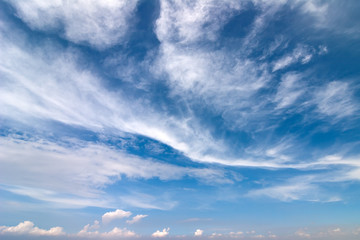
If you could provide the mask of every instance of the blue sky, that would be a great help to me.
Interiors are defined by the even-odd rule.
[[[360,32],[359,1],[283,0],[206,1],[88,0],[65,1],[17,0],[2,0],[0,4],[0,233],[1,239],[119,239],[175,239],[358,239],[360,234]]]

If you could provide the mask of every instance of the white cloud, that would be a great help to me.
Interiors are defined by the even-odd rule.
[[[360,179],[360,158],[359,156],[349,157],[344,157],[339,154],[337,155],[329,155],[325,156],[313,164],[316,164],[328,166],[333,165],[343,166],[347,166],[349,167],[345,169],[340,171],[335,175],[327,178],[327,179],[333,181],[331,182],[352,181],[354,180],[359,181]]]
[[[309,238],[312,236],[310,234],[301,229],[295,232],[296,237],[297,236],[305,238]]]
[[[223,234],[219,233],[212,233],[210,236],[210,238],[218,238],[223,236]]]
[[[158,237],[160,238],[165,237],[169,235],[169,232],[170,228],[165,228],[161,231],[158,230],[152,234],[152,237]]]
[[[284,75],[279,86],[274,100],[278,103],[277,108],[282,108],[287,107],[291,105],[304,93],[304,89],[305,89],[299,81],[301,80],[301,76],[299,74],[293,73],[289,73],[285,75]]]
[[[252,190],[249,194],[249,196],[267,196],[269,197],[278,199],[282,201],[290,201],[302,199],[303,195],[307,195],[310,191],[314,189],[314,186],[310,186],[306,184],[298,184],[296,185],[288,185],[271,187],[257,190]]]
[[[33,127],[41,128],[41,121],[54,121],[73,126],[80,126],[96,132],[109,131],[119,133],[125,132],[142,135],[155,139],[180,151],[195,161],[208,162],[225,162],[229,165],[248,165],[261,167],[270,163],[259,164],[250,159],[244,162],[240,161],[222,160],[229,150],[221,139],[213,137],[210,131],[203,126],[198,120],[195,113],[191,109],[181,117],[176,117],[155,111],[148,105],[146,100],[128,100],[119,92],[114,93],[104,88],[100,79],[85,69],[79,67],[76,59],[80,56],[74,51],[67,50],[65,54],[58,51],[57,47],[50,44],[37,48],[26,48],[20,43],[5,38],[14,33],[5,29],[1,39],[3,57],[0,61],[0,70],[3,75],[2,87],[0,91],[0,106],[4,118]],[[195,100],[200,97],[210,106],[220,113],[226,122],[233,127],[240,126],[249,122],[250,109],[259,107],[248,99],[266,84],[269,79],[264,66],[259,66],[254,62],[236,59],[235,55],[227,57],[226,52],[218,51],[208,53],[205,49],[193,50],[164,44],[164,53],[160,56],[159,61],[164,61],[163,67],[157,70],[169,72],[174,95],[179,90],[182,97],[189,100]],[[222,181],[221,172],[208,171],[205,175],[199,171],[194,170],[191,174],[211,177],[211,181]],[[100,177],[99,185],[107,183],[108,178]],[[174,177],[179,178],[183,173],[174,169]],[[195,88],[189,88],[187,83],[188,79],[194,84]],[[162,171],[158,167],[156,173],[168,175],[166,171]],[[116,171],[109,169],[112,176],[120,176]],[[178,58],[185,60],[183,64],[176,63]],[[122,174],[128,168],[119,168]],[[192,67],[198,65],[200,71]],[[190,76],[182,79],[182,75]],[[218,79],[223,79],[220,85]],[[218,61],[224,62],[219,66]],[[135,171],[139,169],[130,168]],[[206,155],[211,152],[211,156]]]
[[[276,238],[277,238],[277,235],[270,233],[269,232],[268,238],[273,238],[271,239]]]
[[[204,231],[200,229],[197,229],[194,234],[194,236],[202,236]]]
[[[85,234],[89,233],[89,230],[95,230],[99,228],[100,228],[99,221],[95,220],[94,222],[95,223],[91,225],[89,224],[85,225],[82,230],[77,234],[79,235],[87,235]],[[92,233],[98,233],[96,230],[95,232],[91,232]]]
[[[19,17],[32,28],[47,31],[58,30],[63,28],[65,38],[76,43],[88,43],[96,47],[102,49],[117,44],[122,43],[128,31],[130,23],[129,19],[138,5],[136,0],[108,0],[104,1],[88,0],[80,0],[68,1],[64,0],[48,1],[41,1],[37,0],[27,1],[18,1],[8,0],[16,9]]]
[[[127,230],[126,228],[122,229],[115,227],[114,229],[109,232],[105,233],[102,233],[101,236],[112,237],[133,237],[137,236],[135,232],[133,231]]]
[[[40,139],[22,139],[12,136],[0,139],[0,165],[3,172],[0,176],[2,184],[7,185],[6,190],[15,193],[28,196],[45,201],[72,206],[97,206],[116,207],[109,196],[100,190],[104,187],[120,180],[122,175],[132,178],[141,178],[145,179],[158,178],[165,180],[177,180],[187,176],[193,177],[205,182],[230,183],[223,171],[214,169],[195,169],[156,162],[150,159],[143,159],[101,144],[89,143],[76,140],[55,143]],[[124,203],[134,206],[146,208],[161,208],[160,205],[166,208],[171,208],[173,203],[164,202],[157,198],[153,199],[149,196],[122,196]],[[74,197],[65,197],[64,194],[69,194]],[[17,178],[20,174],[23,178]],[[41,169],[36,167],[42,165]]]
[[[140,215],[142,214],[134,216],[131,220],[129,220],[125,221],[129,224],[133,224],[138,222],[142,219],[148,216],[149,215]]]
[[[248,166],[264,168],[304,168],[310,165],[294,164],[290,165],[280,162],[263,160],[263,156],[238,159],[227,157],[229,150],[221,138],[215,138],[210,131],[198,121],[195,111],[188,105],[189,109],[182,117],[175,117],[169,114],[155,111],[148,103],[147,99],[131,100],[125,98],[121,92],[109,91],[101,84],[102,80],[91,72],[79,66],[77,52],[67,48],[65,54],[50,44],[30,48],[10,39],[10,35],[16,33],[2,27],[1,44],[3,56],[0,60],[0,70],[2,77],[0,96],[0,107],[4,118],[41,129],[42,121],[54,121],[73,126],[79,126],[97,132],[110,131],[120,135],[124,132],[146,136],[155,139],[180,151],[195,161],[236,166]],[[224,119],[225,123],[235,129],[251,124],[252,119],[260,119],[262,103],[253,96],[271,80],[271,74],[267,73],[268,65],[246,59],[241,50],[217,49],[197,45],[197,40],[212,39],[220,25],[225,23],[232,13],[241,10],[236,3],[227,2],[220,6],[215,2],[177,3],[173,5],[164,2],[156,27],[156,33],[161,42],[160,51],[153,72],[169,75],[168,83],[171,89],[171,94],[179,96],[186,102],[205,104]],[[14,171],[29,176],[30,180],[25,182],[9,174],[3,177],[7,185],[27,186],[27,190],[12,189],[44,199],[60,202],[64,199],[55,195],[60,192],[90,197],[98,197],[99,189],[120,179],[122,175],[132,178],[141,178],[180,179],[188,174],[205,182],[230,183],[234,180],[228,179],[223,171],[215,169],[192,169],[157,163],[149,159],[142,159],[100,144],[75,143],[76,151],[54,143],[40,144],[43,140],[26,142],[6,139],[6,147],[2,147],[5,153],[15,160],[10,162],[3,158],[0,164],[10,172]],[[280,107],[290,106],[302,95],[297,81],[284,78],[279,87],[276,101]],[[60,1],[53,3],[28,2],[29,6],[37,14],[38,9],[51,9],[54,4],[64,4]],[[301,47],[291,55],[300,61],[308,62],[310,50],[301,52]],[[110,203],[108,199],[101,202],[82,199],[72,200],[68,203],[89,203],[101,206]],[[137,206],[157,208],[158,204],[136,199]],[[47,171],[41,172],[22,163],[43,164]],[[213,19],[208,16],[227,15],[223,12],[229,13],[225,19]],[[20,147],[24,148],[24,154],[14,151]],[[182,13],[186,13],[182,21],[178,21]],[[72,169],[65,169],[71,161]],[[61,173],[69,178],[60,178]],[[81,169],[85,166],[87,175]],[[131,204],[130,198],[123,197]],[[211,31],[207,31],[207,26],[211,26]],[[50,151],[53,146],[58,151]],[[50,194],[46,189],[54,190]],[[97,166],[102,166],[101,172]],[[116,8],[121,6],[114,3]],[[165,206],[171,207],[172,203]]]
[[[244,233],[241,231],[237,231],[239,232],[230,232],[229,235],[231,238],[238,238],[243,237]]]
[[[350,38],[348,37],[358,39],[360,36],[360,32],[358,28],[352,24],[354,16],[356,13],[357,9],[352,2],[340,3],[342,2],[332,1],[306,0],[298,0],[294,2],[300,3],[300,8],[302,13],[306,14],[307,18],[311,18],[311,25],[316,28],[325,29],[331,33],[344,37],[341,39]],[[343,14],[338,11],[339,8],[341,8],[343,12],[347,12],[347,14]]]
[[[87,226],[89,225],[86,225],[81,231],[76,234],[76,236],[82,237],[93,238],[107,238],[116,239],[120,237],[120,238],[137,237],[138,235],[133,231],[129,230],[125,228],[121,229],[117,227],[113,228],[111,231],[107,232],[103,232],[101,233],[97,231],[94,231],[90,232]]]
[[[4,171],[0,178],[2,183],[11,186],[17,185],[26,186],[21,188],[11,187],[8,190],[47,201],[79,205],[85,204],[97,204],[94,206],[101,206],[109,200],[103,194],[101,202],[94,199],[101,196],[100,188],[121,179],[121,175],[123,174],[131,178],[152,178],[157,176],[161,179],[179,179],[187,174],[187,169],[167,164],[159,163],[125,154],[121,151],[110,148],[106,146],[82,142],[71,141],[72,147],[68,148],[63,145],[50,142],[43,140],[30,140],[26,141],[15,138],[0,138],[1,146],[0,165]],[[57,193],[66,193],[81,197],[78,201],[74,199],[65,200]],[[18,179],[19,175],[26,176],[26,180]],[[42,165],[41,169],[34,166]],[[85,199],[91,197],[91,201]],[[19,147],[22,151],[18,152]],[[51,189],[52,191],[44,190]]]
[[[330,192],[323,188],[322,187],[322,183],[328,183],[341,182],[351,180],[360,180],[358,178],[351,176],[351,171],[349,172],[348,168],[340,169],[336,171],[331,171],[321,174],[303,175],[290,178],[285,182],[274,184],[271,186],[249,191],[247,195],[249,197],[263,197],[263,196],[272,198],[287,202],[296,200],[316,202],[337,202],[342,200],[335,191]],[[332,165],[340,165],[355,166],[350,162],[344,161],[344,163],[328,162],[319,161],[318,163],[309,163],[313,168],[316,164],[319,169],[324,169],[324,166],[328,167]]]
[[[116,219],[127,218],[133,214],[129,211],[126,211],[119,209],[116,210],[112,212],[109,212],[105,213],[102,217],[102,222],[104,223],[108,223]]]
[[[205,105],[224,118],[226,123],[233,128],[241,128],[252,113],[252,109],[258,107],[254,101],[249,101],[259,89],[265,86],[270,79],[266,64],[252,61],[246,57],[247,46],[240,46],[236,49],[221,49],[203,44],[202,40],[215,40],[218,34],[217,30],[226,23],[235,14],[239,14],[242,10],[242,4],[235,3],[230,1],[201,1],[168,3],[163,1],[160,16],[157,21],[156,33],[161,43],[159,55],[157,57],[155,65],[151,67],[153,73],[166,80],[171,90],[171,94],[186,100],[190,111],[195,104]],[[196,152],[200,155],[204,155],[204,152],[215,152],[221,150],[221,156],[226,152],[225,147],[221,141],[217,141],[201,128],[205,143],[184,151],[189,157],[193,157],[192,153]],[[192,119],[197,118],[194,110],[188,118]],[[189,146],[196,146],[190,143]]]
[[[33,222],[29,221],[25,221],[20,223],[16,226],[11,227],[3,226],[0,227],[0,233],[3,234],[13,234],[24,235],[43,236],[58,236],[65,235],[65,234],[62,227],[54,227],[47,230],[36,227],[35,226]]]
[[[156,22],[156,33],[160,41],[172,41],[184,43],[191,43],[200,40],[216,40],[216,33],[229,17],[233,11],[239,10],[241,6],[240,3],[232,1],[222,1],[220,2],[212,0],[206,1],[201,1],[197,0],[188,2],[175,0],[171,1],[162,1],[161,2],[160,16]]]
[[[206,151],[210,149],[221,149],[219,141],[215,140],[207,130],[203,128],[191,114],[186,115],[182,118],[176,118],[165,113],[157,113],[144,99],[132,100],[126,99],[121,92],[108,91],[101,83],[101,79],[95,76],[89,71],[78,66],[77,60],[78,56],[76,51],[66,50],[64,54],[59,51],[57,46],[47,45],[32,48],[28,48],[19,43],[6,38],[12,33],[9,26],[7,30],[1,29],[4,34],[1,37],[2,53],[4,57],[0,59],[0,71],[3,76],[0,91],[0,106],[2,110],[2,117],[29,127],[41,128],[41,121],[53,121],[68,125],[85,128],[97,132],[110,131],[120,135],[125,132],[149,137],[157,140],[187,154]]]
[[[311,59],[313,55],[312,51],[306,46],[298,45],[293,51],[293,52],[282,57],[273,63],[273,67],[272,71],[274,72],[280,70],[300,61],[303,65],[304,64],[308,63]]]
[[[314,100],[317,105],[317,109],[320,113],[337,118],[347,117],[353,115],[358,109],[357,103],[353,100],[352,95],[352,91],[350,88],[349,83],[337,81],[329,82],[325,87],[320,88],[316,91]]]
[[[259,239],[265,238],[265,236],[261,234],[257,234],[259,235],[252,236],[252,238]]]
[[[285,185],[276,186],[255,190],[251,190],[248,194],[248,196],[253,197],[265,196],[283,201],[304,200],[304,199],[311,200],[317,200],[317,196],[311,196],[311,193],[315,191],[318,188],[314,185],[312,185],[307,182],[303,182],[299,181],[299,182],[292,183]]]

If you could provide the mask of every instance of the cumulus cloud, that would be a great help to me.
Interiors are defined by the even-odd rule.
[[[130,18],[137,6],[137,1],[117,0],[96,1],[96,0],[87,1],[82,0],[68,1],[64,0],[50,1],[40,1],[36,0],[28,1],[17,1],[9,0],[8,2],[14,6],[17,11],[17,15],[32,28],[45,31],[50,31],[59,30],[64,32],[63,37],[76,43],[87,43],[101,49],[123,42],[130,25]]]
[[[95,230],[99,228],[100,227],[99,223],[100,222],[96,220],[95,219],[94,224],[90,225],[90,224],[85,225],[82,230],[77,234],[79,235],[85,235],[91,231],[89,230]],[[96,231],[92,232],[90,233],[99,233]]]
[[[303,238],[310,238],[311,236],[309,233],[301,229],[297,231],[296,230],[295,235]]]
[[[165,237],[169,235],[170,228],[165,228],[161,231],[158,230],[152,234],[152,237],[156,237],[160,238]]]
[[[210,238],[218,238],[223,237],[223,234],[219,233],[212,233],[210,236]]]
[[[125,221],[129,224],[133,224],[138,222],[142,219],[148,216],[149,215],[140,215],[142,214],[134,216],[131,220],[129,220]]]
[[[47,230],[36,227],[34,223],[30,221],[25,221],[20,223],[16,226],[9,227],[5,226],[0,226],[0,233],[3,234],[10,234],[23,235],[44,236],[58,236],[65,235],[65,234],[62,227],[54,227]]]
[[[197,229],[194,234],[194,236],[202,236],[203,234],[203,230],[199,229]]]
[[[117,237],[135,237],[136,235],[137,234],[133,231],[127,230],[126,228],[122,229],[115,227],[115,228],[110,231],[111,232],[102,233],[102,236]]]
[[[76,236],[90,238],[112,238],[110,239],[122,237],[124,238],[133,237],[137,237],[138,235],[133,231],[129,230],[125,228],[121,229],[117,227],[113,228],[111,231],[107,232],[103,232],[101,233],[97,231],[87,231],[90,230],[86,227],[89,225],[86,225],[81,231],[76,234]]]
[[[108,223],[116,219],[127,218],[133,214],[129,211],[126,211],[119,209],[116,210],[112,212],[109,212],[105,213],[102,217],[102,222],[104,223]]]
[[[230,232],[228,235],[232,238],[239,238],[243,237],[244,233],[241,231],[237,231],[239,232]]]

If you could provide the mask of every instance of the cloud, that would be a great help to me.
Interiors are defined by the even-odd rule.
[[[231,238],[236,238],[243,237],[244,233],[241,231],[237,231],[239,232],[230,232],[229,235]]]
[[[126,223],[131,224],[137,223],[138,222],[142,219],[148,216],[149,215],[140,215],[142,214],[134,216],[131,220],[127,220]]]
[[[17,35],[5,21],[1,26],[1,47],[3,56],[0,60],[0,71],[2,78],[0,94],[0,105],[2,116],[7,122],[25,125],[29,129],[36,129],[43,133],[45,123],[54,122],[73,128],[89,130],[96,134],[132,135],[151,138],[175,149],[192,160],[206,164],[217,163],[221,165],[277,169],[284,168],[307,169],[318,166],[312,162],[296,163],[296,159],[277,150],[276,131],[272,131],[282,119],[282,113],[299,101],[307,87],[298,73],[284,74],[275,94],[266,94],[275,82],[273,70],[285,70],[295,63],[306,64],[316,55],[326,53],[324,45],[320,49],[299,43],[295,48],[283,54],[270,55],[288,38],[281,39],[269,46],[269,55],[278,57],[272,62],[261,61],[249,55],[246,49],[256,49],[240,41],[237,47],[219,47],[217,40],[219,32],[232,16],[244,10],[241,5],[231,2],[163,2],[161,4],[160,15],[154,30],[160,42],[159,50],[149,57],[147,64],[151,63],[148,82],[154,77],[166,85],[166,97],[177,103],[178,115],[166,110],[159,110],[149,97],[141,95],[131,96],[134,85],[129,86],[130,95],[119,89],[108,89],[105,83],[109,80],[99,76],[87,66],[82,65],[81,49],[64,48],[49,41],[23,44],[28,40],[25,32]],[[45,136],[32,139],[18,139],[11,137],[1,137],[1,168],[7,171],[0,177],[8,191],[59,204],[82,206],[118,207],[105,188],[124,177],[146,179],[177,180],[188,176],[209,184],[232,183],[238,180],[216,164],[199,168],[179,166],[133,155],[106,144],[59,139],[48,141]],[[107,47],[125,41],[126,37],[121,31],[107,42],[102,39],[116,29],[124,27],[135,8],[136,2],[126,6],[121,3],[67,2],[42,3],[33,1],[26,2],[13,2],[20,18],[34,28],[44,31],[52,31],[58,27],[57,22],[64,28],[64,37],[75,42]],[[350,117],[359,109],[351,96],[351,86],[325,84],[315,92],[313,102],[317,112],[327,116]],[[273,8],[274,1],[258,3],[269,6],[257,9],[261,12],[251,25],[251,30],[245,38],[254,44],[270,18],[282,3]],[[275,188],[253,193],[258,196],[270,196],[269,190],[275,190],[271,197],[290,201],[300,197],[296,189],[303,193],[316,186],[281,184]],[[171,209],[177,202],[142,199],[136,196],[120,196],[123,203],[138,207]],[[239,147],[227,142],[227,134],[245,134],[251,143],[262,149],[257,155],[243,144]],[[105,18],[96,11],[103,9],[114,24],[98,29],[98,20]],[[87,17],[96,19],[90,25],[95,32],[86,27],[76,32],[79,22],[87,23]],[[268,138],[275,139],[270,148],[261,141]],[[77,7],[85,3],[83,12],[77,15]],[[213,124],[212,117],[221,120],[221,126]],[[346,175],[354,177],[359,173],[357,169]],[[44,171],[40,171],[33,166],[43,165]],[[18,178],[19,174],[26,177],[27,181]],[[122,13],[121,20],[114,15]],[[272,109],[277,104],[276,115]],[[68,11],[75,19],[68,18]],[[199,105],[206,113],[200,113]],[[54,17],[45,18],[48,13]],[[273,116],[273,122],[266,121]],[[127,56],[121,56],[122,62]],[[90,34],[93,38],[86,40]]]
[[[281,200],[282,201],[290,201],[303,199],[303,198],[308,196],[310,192],[313,192],[316,188],[315,186],[307,184],[297,183],[298,184],[293,184],[277,186],[265,188],[264,189],[252,190],[249,192],[248,196],[253,197],[265,196]]]
[[[297,236],[304,238],[310,238],[311,236],[311,235],[303,230],[299,229],[301,230],[296,231],[295,234]]]
[[[160,238],[165,237],[169,235],[169,232],[170,228],[165,228],[161,231],[158,230],[151,235],[153,237],[158,237]]]
[[[129,230],[125,228],[121,229],[117,227],[113,228],[111,231],[107,232],[103,232],[101,233],[97,231],[89,232],[87,226],[89,225],[86,225],[81,231],[76,234],[76,236],[90,238],[112,238],[110,239],[122,237],[126,238],[131,237],[137,237],[138,235],[133,231]]]
[[[276,108],[282,108],[287,107],[293,104],[304,92],[305,87],[303,87],[300,81],[301,79],[301,75],[294,73],[289,73],[285,75],[284,75],[279,86],[274,100],[278,103]]]
[[[316,164],[328,166],[334,165],[335,166],[348,166],[335,175],[327,178],[333,182],[350,181],[354,181],[352,180],[359,181],[360,179],[360,165],[359,156],[347,157],[345,157],[339,154],[335,155],[328,155],[323,157],[313,164]]]
[[[5,34],[1,36],[3,57],[0,61],[0,71],[3,77],[2,86],[0,93],[0,106],[3,110],[2,117],[12,122],[25,125],[25,127],[43,130],[41,122],[48,122],[52,121],[77,128],[84,128],[98,133],[113,132],[117,135],[126,134],[132,134],[149,137],[168,145],[188,155],[198,152],[202,153],[210,149],[221,149],[221,142],[213,138],[207,129],[202,126],[192,114],[181,117],[176,117],[155,111],[147,99],[138,98],[130,100],[120,92],[110,91],[103,86],[102,79],[95,75],[89,70],[79,66],[77,59],[81,57],[75,49],[62,49],[48,42],[40,47],[29,48],[8,38],[14,34],[10,29],[12,27],[8,26],[1,30]]]
[[[295,63],[300,62],[301,64],[305,64],[309,62],[313,56],[313,51],[306,46],[299,45],[292,51],[293,52],[282,57],[273,63],[273,67],[272,71],[274,72],[285,68]]]
[[[181,116],[155,111],[148,100],[140,97],[130,100],[120,92],[109,91],[102,83],[103,80],[87,69],[80,67],[77,59],[81,58],[78,52],[71,49],[62,49],[48,44],[41,47],[27,48],[18,42],[7,39],[12,33],[9,26],[2,37],[4,59],[0,63],[0,70],[4,76],[0,93],[0,105],[3,110],[2,116],[10,122],[19,122],[30,128],[33,127],[42,129],[42,122],[54,121],[68,126],[85,128],[96,133],[111,132],[118,134],[133,134],[149,137],[174,148],[193,160],[206,163],[213,162],[234,166],[279,167],[270,162],[259,163],[251,158],[236,160],[227,156],[234,150],[224,142],[224,139],[215,137],[212,131],[204,125],[194,109],[198,104],[205,105],[224,120],[225,126],[234,129],[241,129],[256,122],[264,113],[260,112],[264,103],[257,100],[256,94],[271,79],[265,65],[260,65],[253,61],[241,58],[237,54],[225,49],[207,51],[209,50],[203,47],[192,49],[164,41],[160,49],[160,54],[157,58],[156,71],[168,74],[172,93],[192,104],[187,104],[188,110]],[[223,178],[223,171],[205,171],[191,170],[190,173],[208,182],[232,182]],[[174,166],[173,176],[178,179],[185,175]],[[97,180],[98,186],[107,183],[109,175]],[[158,169],[154,171],[164,177],[169,171]],[[118,172],[108,169],[111,176],[119,176]],[[118,168],[122,175],[125,168]],[[222,79],[221,85],[217,79]],[[130,167],[135,171],[139,169]]]
[[[25,221],[20,223],[16,226],[11,227],[3,226],[0,227],[0,234],[10,234],[23,235],[44,236],[58,236],[65,235],[65,234],[62,227],[54,227],[47,230],[36,227],[34,223],[30,221]]]
[[[101,236],[112,237],[135,237],[136,235],[136,233],[132,231],[125,229],[127,228],[122,229],[115,227],[114,229],[109,232],[105,233],[102,233]]]
[[[112,212],[109,212],[105,213],[102,217],[102,222],[104,223],[108,223],[116,219],[127,218],[132,214],[131,212],[122,210],[120,209],[118,209]]]
[[[352,177],[352,172],[348,170],[350,166],[357,166],[345,160],[343,164],[349,167],[341,168],[338,167],[336,171],[327,171],[322,173],[312,174],[306,174],[293,177],[288,179],[285,182],[273,184],[272,186],[266,187],[259,189],[254,189],[249,191],[246,196],[249,197],[260,197],[264,196],[286,202],[295,201],[328,202],[335,202],[342,201],[342,198],[338,196],[338,193],[333,191],[327,191],[326,188],[323,188],[323,184],[330,183],[341,182],[350,180],[357,180],[360,178]],[[326,169],[339,164],[335,161],[325,163],[322,159],[317,163],[310,163],[318,166],[318,169]],[[326,168],[323,167],[325,164]]]
[[[358,18],[356,14],[358,7],[355,1],[351,1],[344,3],[340,3],[336,1],[324,1],[312,0],[310,1],[298,1],[300,4],[300,8],[303,13],[310,18],[312,22],[312,26],[318,29],[325,29],[331,33],[348,38],[352,38],[357,39],[360,37],[360,33],[359,29],[352,25],[353,20]],[[347,12],[347,14],[342,14],[337,10],[341,7],[344,12]]]
[[[337,119],[345,117],[352,116],[358,109],[358,105],[353,99],[352,95],[352,91],[350,87],[348,82],[333,81],[318,89],[318,90],[315,94],[315,98],[314,100],[317,105],[317,111],[325,115],[331,116]]]
[[[202,236],[203,234],[203,230],[199,229],[197,229],[194,234],[194,236]]]
[[[80,235],[84,235],[90,232],[88,231],[90,230],[95,230],[99,228],[100,227],[99,222],[100,221],[95,220],[93,225],[88,224],[84,226],[82,230],[78,233]],[[96,233],[98,233],[97,230]]]
[[[9,0],[8,2],[14,6],[17,11],[17,16],[32,28],[48,32],[63,31],[63,37],[76,43],[86,43],[92,45],[97,48],[102,49],[124,42],[131,22],[129,21],[137,5],[137,1],[121,1],[115,0],[99,1],[93,0],[89,1],[83,0],[68,1],[64,0],[45,2],[35,0],[29,1],[17,1]]]
[[[160,41],[171,41],[185,43],[190,43],[204,39],[212,41],[216,39],[216,33],[234,11],[241,9],[241,4],[233,1],[224,1],[220,2],[212,0],[208,1],[199,1],[199,0],[188,2],[173,0],[175,1],[166,1],[162,0],[161,3],[160,16],[156,22],[156,33]]]
[[[212,233],[210,236],[210,238],[219,238],[223,237],[223,234],[219,233]]]
[[[186,176],[199,179],[204,182],[208,181],[222,183],[232,183],[225,180],[227,177],[222,170],[207,170],[203,168],[195,169],[158,162],[150,159],[143,159],[105,145],[73,140],[66,142],[52,142],[42,139],[21,139],[15,136],[0,137],[0,165],[3,170],[0,179],[3,185],[1,188],[11,192],[54,203],[69,207],[95,206],[102,207],[116,207],[110,195],[104,193],[103,188],[117,181],[121,180],[121,176],[144,179],[157,178],[164,180],[179,180]],[[174,204],[161,201],[158,197],[126,195],[122,196],[124,203],[143,208],[162,208],[161,205],[166,208],[170,208]],[[19,175],[27,177],[19,179]],[[41,166],[41,169],[33,166]],[[17,151],[20,147],[22,151]]]

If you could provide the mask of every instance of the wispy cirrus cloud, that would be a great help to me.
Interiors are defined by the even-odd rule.
[[[349,83],[345,82],[337,81],[333,81],[318,89],[317,93],[315,95],[314,101],[317,105],[317,111],[325,115],[333,117],[336,119],[342,118],[348,116],[353,116],[355,112],[359,110],[359,104],[353,100],[353,94],[350,88]]]
[[[109,1],[88,1],[78,0],[69,2],[61,0],[48,2],[36,1],[15,1],[9,0],[8,2],[15,7],[18,17],[31,27],[31,28],[47,32],[55,32],[59,31],[61,36],[76,43],[84,43],[89,44],[97,48],[102,49],[124,42],[131,23],[129,20],[133,14],[137,5],[137,1],[119,1],[115,0]]]
[[[301,78],[302,77],[298,74],[294,73],[289,73],[285,75],[284,75],[279,86],[274,100],[278,103],[277,108],[283,108],[293,104],[304,92],[304,88],[302,83],[300,82]]]
[[[287,55],[286,55],[275,61],[272,71],[274,72],[285,68],[295,63],[300,62],[301,64],[305,64],[309,62],[313,56],[312,52],[307,48],[304,46],[297,46],[293,51],[293,52]]]
[[[137,222],[141,221],[141,219],[145,218],[149,215],[146,215],[141,214],[134,216],[131,220],[127,220],[126,223],[131,224],[137,223]]]
[[[106,146],[83,142],[71,141],[72,147],[68,148],[61,144],[42,140],[22,140],[18,138],[1,138],[2,153],[0,157],[3,173],[0,178],[3,185],[1,188],[14,193],[65,206],[83,206],[116,207],[111,196],[105,197],[103,189],[116,181],[120,181],[123,176],[142,179],[159,178],[165,180],[179,180],[186,176],[197,178],[204,182],[232,183],[222,170],[192,169],[169,164],[152,161],[148,159],[143,159]],[[145,208],[161,208],[155,203],[157,198],[152,199],[149,195],[145,198],[128,195],[123,197],[123,203]],[[24,181],[17,178],[18,174],[27,177]],[[20,147],[24,150],[20,152],[15,150]],[[164,207],[169,206],[163,202]],[[35,166],[42,166],[41,169]]]
[[[320,86],[309,88],[303,74],[296,72],[288,72],[291,66],[310,64],[317,56],[327,52],[325,45],[312,45],[308,43],[288,44],[291,40],[283,35],[270,44],[263,44],[260,39],[273,16],[285,6],[300,3],[283,1],[255,1],[252,6],[257,12],[249,24],[249,29],[236,44],[229,45],[234,39],[221,38],[221,32],[232,17],[247,11],[247,3],[203,1],[189,2],[161,1],[159,18],[155,22],[154,33],[159,41],[159,46],[149,54],[144,62],[135,64],[120,52],[114,53],[119,59],[135,69],[120,76],[132,75],[138,65],[148,69],[149,77],[143,76],[141,81],[150,82],[155,78],[165,90],[164,97],[176,103],[181,114],[170,112],[171,107],[159,108],[148,95],[127,95],[126,90],[106,86],[106,77],[97,75],[90,65],[83,65],[81,49],[60,46],[50,40],[38,43],[26,43],[28,34],[11,31],[12,25],[2,24],[0,72],[2,78],[0,94],[1,118],[43,131],[42,123],[52,121],[76,128],[83,128],[97,134],[138,135],[153,139],[178,151],[195,162],[204,163],[201,168],[180,166],[134,155],[105,144],[73,140],[71,148],[62,141],[49,141],[45,137],[38,139],[25,139],[1,138],[4,144],[2,156],[4,169],[16,171],[30,178],[26,183],[13,176],[4,173],[4,183],[12,192],[51,202],[61,202],[81,206],[107,206],[116,208],[111,197],[98,202],[99,193],[122,178],[169,181],[191,177],[203,183],[230,183],[244,179],[239,174],[229,177],[224,167],[238,167],[272,169],[300,169],[304,171],[321,167],[327,169],[334,164],[321,164],[317,161],[321,156],[308,157],[306,161],[297,157],[299,152],[307,150],[297,142],[308,142],[311,134],[301,137],[294,129],[305,122],[296,122],[294,111],[310,118],[314,122],[320,121],[330,122],[334,119],[354,118],[358,105],[349,83],[339,81],[325,82]],[[101,49],[124,43],[129,26],[128,22],[136,8],[136,1],[129,4],[125,2],[86,3],[82,1],[71,3],[61,1],[50,3],[11,1],[17,12],[19,18],[32,28],[48,33],[59,28],[63,30],[61,37],[70,41]],[[252,194],[259,196],[269,196],[270,189],[275,193],[272,197],[282,200],[301,199],[312,189],[317,189],[317,183],[292,185],[285,182]],[[138,193],[128,196],[119,196],[122,202],[137,207],[170,209],[177,204],[173,201],[164,203],[149,195],[143,200]],[[304,6],[304,12],[329,11],[313,2]],[[35,165],[42,165],[46,171],[40,173],[37,169],[14,164],[26,162]],[[262,56],[253,56],[258,45],[269,50]],[[297,103],[303,97],[308,105],[299,111]],[[341,171],[342,176],[354,177],[359,172],[355,170],[351,172]],[[288,133],[288,139],[297,139],[285,145],[281,133]],[[131,76],[127,76],[130,92],[138,86],[131,82]],[[77,198],[66,199],[63,194],[74,194]],[[22,153],[14,151],[20,147],[24,149]],[[64,182],[60,174],[68,177]],[[76,192],[69,188],[76,185]],[[52,166],[46,160],[56,163]]]

